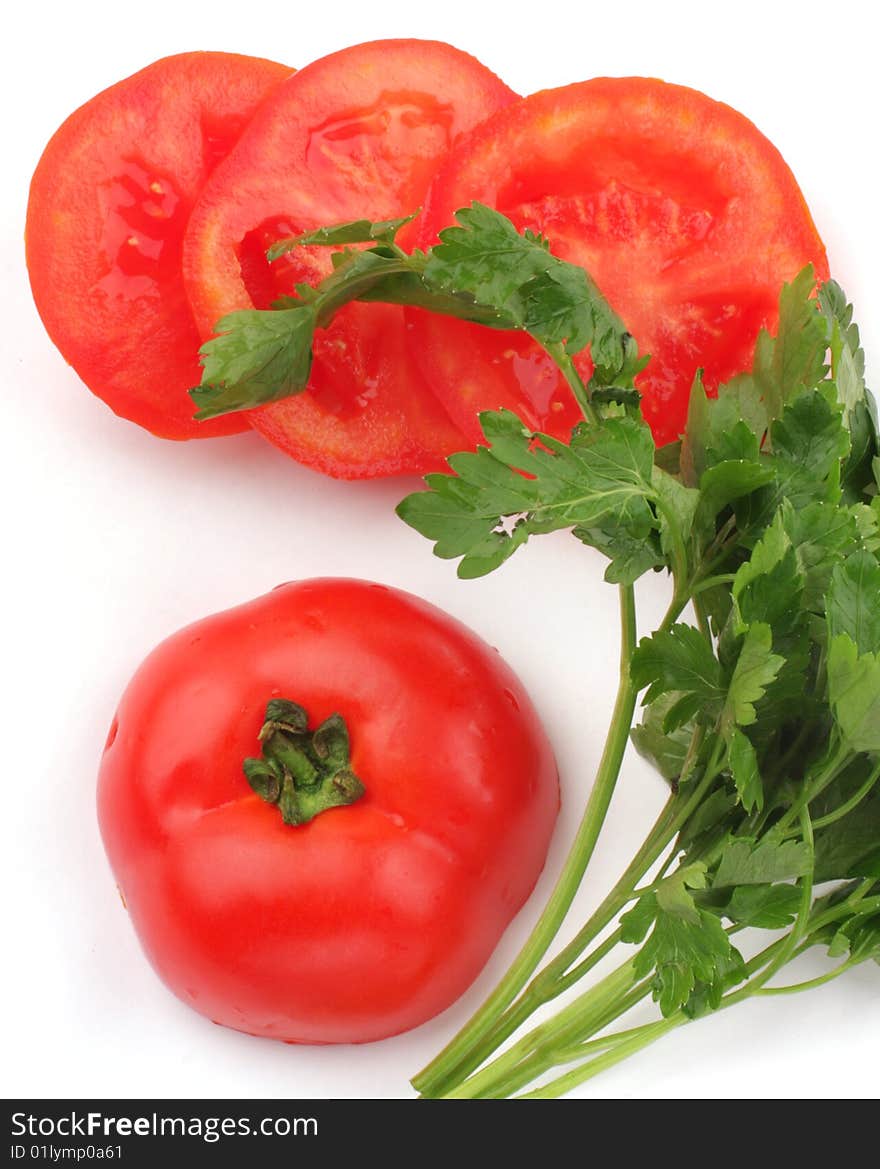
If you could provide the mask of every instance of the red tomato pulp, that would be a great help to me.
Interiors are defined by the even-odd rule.
[[[697,368],[703,367],[708,389],[749,367],[760,326],[774,327],[780,287],[811,261],[820,280],[828,277],[826,254],[795,180],[778,151],[742,114],[693,90],[647,78],[601,78],[537,94],[510,105],[481,125],[453,151],[431,186],[419,234],[419,246],[430,247],[458,210],[475,199],[499,209],[519,227],[545,233],[555,254],[588,270],[651,360],[636,382],[643,394],[643,410],[659,444],[675,440],[684,428],[689,390]],[[506,407],[517,411],[529,426],[565,439],[580,416],[568,387],[547,355],[527,338],[410,310],[412,349],[435,392],[472,443],[479,438],[478,411]],[[586,378],[592,370],[587,353],[577,360]]]
[[[191,217],[185,244],[186,287],[203,336],[210,336],[218,319],[234,309],[267,307],[280,295],[293,293],[298,282],[315,283],[332,270],[329,248],[300,249],[269,266],[264,253],[277,239],[352,219],[387,220],[418,210],[436,169],[465,131],[516,97],[498,78],[472,57],[448,45],[432,41],[392,40],[354,46],[308,65],[278,90],[207,185]],[[397,305],[347,305],[317,340],[308,391],[251,413],[251,423],[268,439],[300,461],[337,477],[356,478],[429,470],[466,442],[423,382],[407,346],[404,310]]]
[[[49,335],[89,388],[118,414],[165,438],[184,439],[234,433],[247,428],[244,420],[232,416],[197,424],[187,390],[199,382],[198,336],[183,289],[181,259],[183,234],[194,200],[216,163],[226,154],[266,95],[291,73],[290,68],[270,61],[232,54],[202,52],[166,57],[97,95],[69,117],[47,145],[32,179],[26,227],[27,261],[35,303]]]

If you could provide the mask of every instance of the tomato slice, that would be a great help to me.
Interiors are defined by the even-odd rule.
[[[510,106],[482,124],[448,159],[432,184],[418,239],[420,246],[434,244],[438,231],[453,222],[455,211],[475,199],[496,207],[518,224],[546,234],[554,254],[587,268],[652,361],[636,381],[643,395],[643,410],[659,444],[677,439],[685,423],[689,388],[699,366],[710,389],[749,366],[760,326],[774,327],[780,286],[811,261],[821,279],[829,274],[824,249],[794,177],[778,151],[742,114],[693,90],[648,78],[602,78],[539,93]],[[571,395],[549,358],[529,339],[409,310],[412,346],[433,389],[472,442],[480,436],[477,411],[504,406],[519,412],[529,424],[563,438],[579,416]],[[584,377],[593,371],[587,353],[578,359]]]
[[[35,303],[52,340],[90,389],[118,414],[165,438],[184,439],[235,433],[247,428],[242,419],[230,416],[203,425],[194,421],[187,390],[200,380],[199,339],[183,288],[181,262],[183,232],[194,200],[215,165],[229,150],[263,100],[292,70],[269,60],[216,52],[194,52],[164,58],[97,95],[66,119],[44,150],[31,184],[26,230],[27,260]]]
[[[457,139],[481,120],[516,98],[510,89],[474,58],[442,42],[392,39],[355,46],[311,63],[279,88],[208,183],[193,212],[185,241],[184,269],[188,293],[203,336],[212,334],[216,320],[233,309],[269,306],[279,295],[292,293],[297,282],[315,283],[333,267],[328,249],[302,249],[269,266],[264,251],[278,238],[353,219],[385,220],[410,213],[422,204],[431,178]],[[406,345],[405,311],[397,306],[350,305],[316,341],[312,378],[307,392],[251,413],[251,424],[268,439],[300,461],[337,477],[356,478],[429,470],[465,441],[424,383]]]

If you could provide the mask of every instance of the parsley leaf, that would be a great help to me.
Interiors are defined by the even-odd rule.
[[[698,484],[706,470],[722,461],[757,460],[762,439],[769,425],[769,418],[765,403],[755,389],[750,375],[743,375],[719,387],[717,398],[709,398],[703,385],[702,372],[698,371],[690,392],[688,420],[682,444],[681,467],[683,479],[691,486]]]
[[[832,637],[829,645],[827,665],[829,701],[843,742],[856,752],[864,751],[873,752],[880,751],[880,656],[872,652],[859,654],[858,646],[847,632]]]
[[[235,313],[221,319],[217,325],[218,335],[205,343],[200,350],[203,367],[203,384],[190,392],[197,409],[196,418],[203,420],[236,410],[250,408],[288,396],[305,388],[311,368],[312,342],[317,320],[315,304],[304,302],[301,306],[271,312],[249,311]]]
[[[753,548],[750,558],[739,567],[733,582],[732,593],[738,617],[738,628],[743,630],[753,623],[765,623],[775,632],[789,632],[795,623],[799,612],[804,580],[791,540],[785,529],[785,508],[776,513],[773,521]]]
[[[712,521],[729,505],[772,483],[775,471],[767,461],[762,462],[728,458],[707,468],[700,479],[699,488],[699,521],[705,525]]]
[[[595,527],[637,541],[647,541],[659,523],[649,503],[656,496],[652,486],[653,442],[646,424],[629,418],[609,419],[599,428],[584,431],[574,436],[570,447],[549,436],[529,431],[516,415],[507,410],[482,414],[480,419],[488,446],[452,456],[448,461],[453,474],[434,473],[425,477],[429,491],[413,493],[396,508],[401,519],[435,542],[435,554],[444,558],[462,557],[458,575],[467,578],[482,575],[496,568],[533,534],[574,527],[587,531]]]
[[[812,266],[806,266],[790,284],[784,285],[779,298],[779,321],[775,337],[762,329],[756,342],[751,372],[741,374],[719,388],[716,400],[707,396],[699,372],[691,390],[687,427],[683,443],[681,464],[686,483],[696,485],[709,467],[726,460],[756,461],[766,433],[774,420],[782,418],[787,407],[795,403],[802,394],[817,387],[826,374],[825,358],[830,327],[817,302],[811,295],[816,283]]]
[[[795,505],[801,497],[807,503],[816,489],[816,484],[824,483],[834,474],[828,489],[837,487],[840,460],[850,451],[850,438],[843,424],[842,410],[831,404],[820,390],[804,394],[784,409],[782,416],[771,425],[773,463],[785,494]]]
[[[609,528],[576,526],[572,534],[584,544],[595,548],[610,560],[603,577],[606,582],[630,585],[648,571],[665,567],[666,559],[660,547],[659,540],[650,536],[633,535],[624,528]]]
[[[827,502],[815,502],[802,509],[787,508],[783,509],[783,523],[794,547],[803,578],[802,606],[807,612],[825,615],[826,599],[833,569],[852,548],[857,546],[859,536],[856,517],[852,511]]]
[[[847,954],[854,963],[872,959],[880,964],[880,914],[876,913],[853,914],[837,931],[830,940],[828,947],[829,957],[841,957]]]
[[[755,704],[763,697],[768,687],[775,679],[786,660],[771,652],[772,638],[770,626],[760,622],[749,626],[730,681],[721,721],[722,730],[729,730],[733,725],[748,726],[756,721]]]
[[[691,731],[685,727],[678,727],[668,732],[664,730],[666,716],[677,700],[679,695],[668,693],[661,696],[647,707],[642,723],[633,728],[630,733],[631,741],[640,755],[652,762],[661,775],[669,781],[677,781],[681,776],[691,741]]]
[[[699,983],[713,985],[722,981],[729,973],[733,947],[717,916],[710,911],[697,906],[691,890],[704,888],[706,883],[705,867],[694,864],[681,869],[658,885],[655,891],[646,892],[621,919],[621,940],[630,943],[642,942],[650,928],[650,934],[633,961],[634,972],[639,979],[654,971],[652,992],[665,1018],[686,1004]]]
[[[747,812],[763,809],[764,793],[756,751],[748,737],[735,726],[730,732],[728,744],[728,766],[738,794],[740,802]]]
[[[801,899],[800,889],[794,884],[745,884],[734,887],[729,902],[724,906],[723,914],[738,925],[774,930],[783,929],[794,921]]]
[[[872,553],[859,549],[833,569],[827,595],[827,615],[829,635],[847,634],[855,644],[859,653],[877,653],[880,649],[880,563]]]
[[[838,397],[850,421],[854,412],[866,398],[865,373],[865,356],[860,344],[859,330],[853,319],[853,306],[849,304],[841,287],[834,280],[829,280],[819,289],[818,302],[828,326],[828,343],[831,355],[831,366]]]
[[[858,806],[853,813],[834,822],[817,833],[815,845],[815,865],[817,882],[868,876],[880,877],[880,791],[876,790]]]
[[[630,671],[633,684],[639,690],[648,687],[643,700],[645,705],[655,702],[662,695],[675,692],[677,696],[676,704],[665,714],[664,730],[668,732],[688,721],[699,713],[719,709],[724,695],[720,665],[705,637],[695,627],[679,623],[641,640],[632,657]]]
[[[267,258],[271,262],[301,246],[317,245],[322,246],[341,246],[364,242],[379,242],[391,245],[402,227],[416,218],[419,212],[415,212],[407,216],[389,220],[372,222],[365,219],[351,221],[323,228],[281,240],[268,249]]]
[[[724,992],[747,977],[747,973],[743,957],[736,948],[731,946],[729,954],[725,957],[719,957],[715,964],[714,974],[710,981],[697,980],[693,991],[681,1009],[691,1019],[698,1019],[719,1008]]]
[[[812,265],[808,265],[788,284],[783,286],[779,300],[779,321],[775,338],[763,329],[757,341],[752,375],[757,392],[767,406],[771,419],[780,417],[786,404],[793,402],[804,392],[814,389],[826,374],[825,357],[828,345],[828,327],[817,300],[810,295],[817,285]]]
[[[779,840],[769,835],[759,839],[742,837],[731,838],[722,853],[712,881],[712,888],[770,884],[787,879],[800,877],[808,871],[810,863],[810,849],[800,840]]]
[[[544,345],[563,343],[570,355],[590,345],[594,365],[610,371],[619,371],[628,352],[630,336],[585,270],[553,257],[546,239],[529,231],[521,234],[503,214],[477,202],[456,212],[457,225],[440,231],[440,242],[432,249],[424,273],[425,282],[433,289],[458,295],[467,294],[477,303],[503,310],[516,324]]]

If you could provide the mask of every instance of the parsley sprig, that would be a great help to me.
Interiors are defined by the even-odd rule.
[[[303,244],[338,246],[333,275],[269,311],[231,314],[203,350],[204,384],[193,394],[203,417],[268,401],[306,386],[313,336],[343,303],[357,299],[414,304],[488,325],[527,331],[553,356],[585,414],[567,443],[531,430],[510,410],[481,414],[485,445],[449,458],[449,473],[428,475],[425,490],[404,498],[397,511],[468,579],[496,570],[533,537],[565,528],[607,557],[606,579],[619,587],[621,619],[620,681],[606,743],[578,833],[550,900],[519,956],[486,1003],[413,1084],[425,1095],[451,1097],[555,1097],[682,1025],[757,995],[792,993],[832,980],[865,961],[880,961],[880,506],[877,420],[851,307],[834,281],[818,287],[809,267],[781,290],[777,331],[757,339],[752,366],[710,396],[696,370],[683,441],[658,450],[640,411],[634,379],[647,360],[587,273],[552,256],[545,238],[518,231],[499,213],[477,204],[461,211],[430,252],[406,255],[393,240],[402,222],[346,224],[276,245],[269,257]],[[591,857],[631,741],[669,783],[668,803],[630,864],[592,916],[547,960]],[[658,629],[638,639],[633,583],[648,571],[669,574],[670,604]],[[527,1028],[533,1012],[570,989],[614,952],[619,965],[536,1027]],[[783,968],[813,947],[828,952],[826,972],[806,982],[784,982]],[[636,1028],[616,1023],[646,997],[656,1002],[657,1019]],[[776,932],[770,943],[747,960],[738,947],[742,930]],[[584,385],[571,358],[589,345],[596,372]]]
[[[353,300],[413,305],[499,329],[521,329],[533,336],[556,360],[589,418],[597,419],[590,401],[592,389],[628,383],[642,365],[630,336],[587,273],[554,257],[545,238],[528,231],[522,236],[502,214],[477,202],[457,213],[458,224],[440,232],[440,242],[429,252],[407,253],[394,242],[398,232],[413,216],[374,224],[362,219],[277,242],[268,252],[270,262],[300,246],[339,247],[332,255],[334,271],[316,286],[298,284],[295,296],[282,298],[269,310],[238,311],[219,320],[214,337],[202,346],[203,382],[190,392],[200,420],[256,407],[302,392],[308,383],[315,332],[328,324],[339,309]],[[583,386],[570,358],[589,345],[597,368],[590,389]]]

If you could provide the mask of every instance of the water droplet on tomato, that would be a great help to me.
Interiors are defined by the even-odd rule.
[[[113,745],[117,736],[119,727],[118,717],[114,717],[108,733],[104,748],[104,752],[108,751]]]
[[[511,690],[505,689],[503,694],[515,711],[519,712],[520,708],[519,704],[515,696]]]

